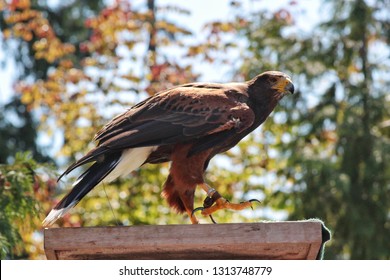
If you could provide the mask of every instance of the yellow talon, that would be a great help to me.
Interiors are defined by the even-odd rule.
[[[199,207],[193,210],[191,214],[191,220],[194,219],[194,212],[201,211],[202,216],[209,216],[214,224],[216,223],[212,216],[212,214],[218,210],[222,209],[241,210],[251,207],[253,210],[252,202],[261,202],[256,199],[251,199],[251,200],[239,203],[231,203],[220,195],[217,191],[206,184],[201,184],[202,189],[208,194],[204,201],[203,207]]]

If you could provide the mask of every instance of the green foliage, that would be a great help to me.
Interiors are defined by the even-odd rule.
[[[40,206],[35,195],[43,182],[37,174],[44,171],[45,175],[50,173],[48,168],[39,164],[27,153],[17,153],[14,163],[8,165],[0,164],[0,252],[1,259],[10,258],[21,257],[25,256],[26,252],[24,246],[22,233],[31,232],[38,216],[40,216]]]

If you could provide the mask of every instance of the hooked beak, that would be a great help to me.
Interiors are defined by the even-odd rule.
[[[290,93],[288,94],[293,94],[295,90],[294,86],[292,82],[291,78],[286,75],[282,77],[281,77],[272,88],[276,90],[280,93],[284,95]]]
[[[290,81],[285,87],[285,89],[288,93],[293,94],[294,94],[294,90],[295,90],[293,83]]]

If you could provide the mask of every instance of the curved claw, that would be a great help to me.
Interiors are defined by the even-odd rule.
[[[255,202],[257,202],[261,204],[261,203],[262,202],[257,199],[250,199],[249,201],[250,203]],[[251,204],[251,209],[254,210],[252,206]]]
[[[191,218],[193,216],[195,212],[200,211],[202,211],[206,208],[204,207],[198,207],[194,209],[191,214]],[[217,224],[217,223],[212,216],[213,215],[209,215],[210,218],[213,223],[213,224]]]
[[[239,203],[251,202],[249,203],[256,202],[257,202],[261,204],[261,203],[262,202],[257,199],[249,199],[251,200],[241,202]],[[251,204],[250,206],[252,210],[254,210]]]
[[[217,224],[217,223],[212,216],[213,215],[209,215],[210,218],[213,223],[213,224]]]
[[[191,214],[191,218],[193,216],[195,212],[200,211],[202,211],[206,208],[202,207],[198,207],[194,209]]]

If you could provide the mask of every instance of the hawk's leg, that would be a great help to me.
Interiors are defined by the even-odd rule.
[[[200,207],[194,210],[195,211],[201,210],[201,214],[204,216],[210,216],[213,221],[211,214],[217,211],[218,210],[223,209],[242,210],[248,208],[252,208],[252,202],[256,201],[257,202],[261,202],[255,199],[254,199],[247,201],[246,201],[239,203],[231,203],[220,195],[216,190],[207,185],[207,184],[204,183],[200,185],[205,192],[206,192],[208,196],[205,200],[204,203],[204,207]]]
[[[194,210],[190,211],[191,210],[186,210],[190,218],[192,224],[198,224],[199,222],[197,218],[193,215]]]

